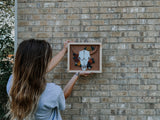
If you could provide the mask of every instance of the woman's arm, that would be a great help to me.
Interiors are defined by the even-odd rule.
[[[74,86],[79,77],[79,75],[85,76],[89,76],[87,75],[91,74],[91,72],[83,71],[79,72],[76,72],[78,73],[74,74],[70,81],[67,83],[63,90],[64,92],[65,99],[67,99],[71,93]]]
[[[71,94],[73,87],[78,79],[79,75],[79,73],[77,73],[74,75],[73,76],[69,82],[68,82],[64,88],[63,92],[64,91],[65,100],[66,99],[67,99],[70,94]]]
[[[64,47],[57,55],[52,58],[48,66],[47,71],[48,72],[50,72],[61,60],[67,51],[66,47],[65,49]]]
[[[57,55],[52,58],[48,66],[47,71],[48,72],[50,72],[55,66],[56,68],[56,66],[61,60],[67,51],[68,47],[68,43],[71,41],[67,41],[64,43],[64,47],[63,48]]]

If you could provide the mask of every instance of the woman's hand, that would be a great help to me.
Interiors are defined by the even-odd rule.
[[[94,73],[87,71],[80,71],[79,74],[81,76],[85,76],[85,77],[90,75]]]
[[[63,47],[67,52],[68,48],[68,43],[70,43],[72,42],[68,40],[64,42],[64,47]]]

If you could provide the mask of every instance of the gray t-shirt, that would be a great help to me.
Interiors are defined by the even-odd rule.
[[[60,110],[64,110],[65,108],[65,99],[63,91],[60,86],[57,85],[53,83],[47,83],[46,87],[41,96],[40,97],[39,101],[35,114],[34,113],[35,120],[62,120],[60,113],[59,109]],[[11,87],[12,81],[12,75],[11,75],[8,81],[7,86],[7,92],[9,96],[9,91]]]

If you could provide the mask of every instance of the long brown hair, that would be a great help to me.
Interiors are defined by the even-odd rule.
[[[9,103],[10,108],[9,112],[11,119],[22,120],[34,112],[38,101],[40,96],[44,90],[46,85],[45,75],[47,70],[48,63],[50,62],[52,55],[52,51],[50,46],[48,42],[41,40],[29,39],[31,40],[26,40],[21,43],[18,48],[16,54],[15,59],[15,63],[13,69],[13,79],[12,86],[10,92],[10,98]]]

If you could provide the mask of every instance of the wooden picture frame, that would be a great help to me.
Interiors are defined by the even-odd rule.
[[[93,73],[102,73],[102,44],[100,43],[69,43],[68,46],[68,64],[67,68],[68,72],[78,72],[82,71],[81,61],[79,59],[81,58],[77,56],[79,56],[79,52],[85,50],[89,51],[90,55],[90,58],[89,58],[86,71],[89,71]]]

